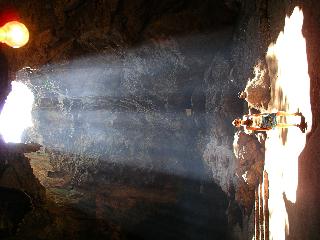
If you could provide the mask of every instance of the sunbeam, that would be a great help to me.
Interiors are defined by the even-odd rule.
[[[274,112],[280,110],[293,113],[299,110],[305,117],[308,125],[312,127],[312,118],[310,100],[310,81],[308,73],[308,65],[306,51],[306,42],[302,34],[303,12],[297,6],[291,16],[286,18],[285,23],[284,31],[280,33],[278,38],[275,44],[270,46],[267,55],[270,63],[277,64],[277,73],[271,73],[271,100],[269,104],[269,111]],[[265,169],[269,175],[269,200],[270,222],[270,239],[285,239],[289,229],[288,215],[285,207],[284,196],[294,204],[296,200],[296,193],[298,182],[298,158],[306,143],[306,134],[301,133],[300,128],[291,128],[284,132],[280,130],[274,131],[270,131],[266,142],[265,165]],[[300,123],[300,118],[295,117],[288,121],[294,121],[291,123]],[[311,131],[309,127],[307,132]]]
[[[34,100],[33,92],[23,83],[14,81],[10,84],[12,85],[12,89],[6,100],[6,101],[0,116],[0,132],[4,138],[5,142],[20,143],[23,132],[27,127],[32,127],[32,117],[31,113]]]

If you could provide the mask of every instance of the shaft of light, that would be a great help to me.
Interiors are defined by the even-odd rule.
[[[34,97],[32,92],[24,83],[12,81],[12,90],[8,96],[0,116],[0,132],[6,142],[20,143],[23,132],[25,129],[32,126],[32,117],[31,113],[34,101]]]
[[[287,211],[284,200],[284,196],[292,203],[296,203],[296,193],[298,185],[298,168],[299,156],[306,143],[306,135],[310,130],[310,126],[312,126],[312,116],[310,100],[310,79],[308,73],[308,67],[306,47],[306,41],[302,34],[303,18],[303,13],[297,6],[290,17],[286,17],[285,22],[284,31],[280,33],[275,44],[270,46],[267,54],[270,59],[276,59],[277,71],[273,76],[274,88],[272,88],[271,97],[268,111],[273,112],[281,110],[291,113],[299,111],[304,115],[309,127],[304,134],[296,127],[288,128],[285,137],[280,129],[269,132],[266,142],[265,165],[265,169],[268,173],[269,177],[269,187],[270,239],[274,239],[285,240],[290,231],[289,217]],[[287,123],[295,124],[299,124],[301,120],[300,117],[286,117]]]

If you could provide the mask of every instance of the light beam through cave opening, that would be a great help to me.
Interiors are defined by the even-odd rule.
[[[25,129],[32,126],[32,117],[31,113],[33,105],[34,100],[34,96],[32,92],[25,84],[21,82],[14,81],[11,83],[12,89],[7,98],[0,116],[0,132],[5,142],[20,143],[22,138],[22,135]]]

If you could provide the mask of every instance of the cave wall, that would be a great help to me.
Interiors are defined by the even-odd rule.
[[[16,51],[5,50],[9,58],[11,69],[16,70],[26,65],[35,66],[40,66],[49,62],[68,60],[76,56],[103,52],[112,53],[120,49],[137,45],[149,39],[159,39],[171,36],[190,36],[197,33],[209,32],[230,25],[236,18],[237,5],[235,1],[214,1],[174,1],[170,0],[160,1],[151,1],[137,0],[133,1],[117,0],[88,1],[84,0],[58,1],[26,1],[22,3],[18,1],[0,1],[3,15],[18,18],[25,22],[31,32],[29,45]]]
[[[46,188],[48,199],[62,206],[57,215],[54,207],[48,207],[49,215],[43,212],[28,216],[18,236],[45,235],[52,232],[52,238],[65,234],[68,239],[80,239],[93,234],[97,239],[121,232],[128,238],[150,238],[154,239],[173,238],[202,239],[213,238],[224,239],[229,238],[226,211],[228,203],[225,184],[230,184],[227,180],[220,181],[222,171],[215,167],[208,172],[201,156],[208,137],[198,137],[207,131],[206,102],[206,81],[204,76],[213,71],[212,60],[219,51],[220,56],[216,57],[216,61],[228,61],[233,32],[233,24],[237,18],[238,1],[161,1],[36,1],[27,1],[23,3],[12,1],[9,10],[15,9],[31,31],[30,43],[24,48],[13,51],[8,48],[3,48],[8,60],[11,76],[26,82],[35,93],[36,101],[33,113],[35,125],[25,136],[26,140],[41,143],[45,148],[44,152],[29,155],[35,173]],[[101,221],[91,229],[85,228],[77,233],[78,227],[67,229],[70,222],[79,227],[92,218]],[[222,137],[223,149],[228,149],[229,162],[233,162],[229,135],[227,143]],[[46,231],[35,223],[40,216],[45,218]],[[63,221],[64,211],[71,211],[69,218]],[[218,83],[226,74],[217,76],[216,87],[221,88]],[[29,65],[32,70],[15,71]],[[229,100],[235,91],[228,87]],[[64,223],[62,229],[56,228],[60,220]],[[28,231],[29,224],[36,225],[33,231]],[[214,175],[215,171],[220,171],[220,175]],[[4,0],[0,5],[7,7]],[[232,178],[231,170],[227,178]]]

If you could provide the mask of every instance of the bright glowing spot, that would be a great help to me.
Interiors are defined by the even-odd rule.
[[[290,17],[286,17],[284,31],[280,33],[275,44],[270,46],[268,50],[267,57],[269,68],[269,72],[271,79],[271,100],[268,107],[268,111],[275,112],[282,110],[291,113],[299,111],[303,113],[309,126],[308,133],[312,124],[312,117],[310,101],[310,81],[308,73],[308,67],[306,51],[306,42],[302,34],[303,13],[297,6]],[[266,142],[265,165],[265,169],[269,175],[269,207],[270,239],[285,239],[289,229],[288,215],[286,209],[283,196],[285,195],[287,199],[294,203],[296,200],[296,193],[298,182],[298,158],[306,143],[306,134],[304,134],[296,127],[290,127],[286,133],[279,130],[269,132]],[[287,117],[287,123],[300,123],[300,117]]]
[[[0,28],[0,41],[14,48],[18,48],[23,46],[28,42],[29,38],[29,32],[25,25],[21,23],[16,21],[6,23],[3,27]]]
[[[8,96],[0,116],[0,132],[4,138],[5,142],[10,142],[17,143],[21,142],[21,135],[25,129],[32,126],[32,119],[31,112],[34,100],[33,92],[24,84],[20,82],[13,81],[11,84],[12,86],[12,90]]]

